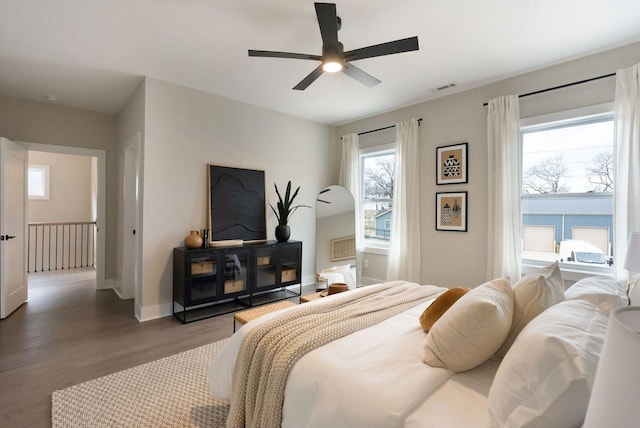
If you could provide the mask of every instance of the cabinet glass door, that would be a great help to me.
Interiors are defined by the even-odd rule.
[[[273,288],[276,283],[276,252],[274,246],[268,246],[266,247],[258,248],[255,250],[256,262],[256,289],[265,288]]]
[[[292,245],[281,246],[280,251],[281,249],[281,276],[280,280],[283,285],[287,285],[300,282],[300,273],[298,270],[301,260],[301,245]]]
[[[230,250],[224,252],[222,256],[223,257],[224,273],[223,292],[225,296],[234,294],[247,292],[248,288],[248,281],[247,268],[249,260],[249,252],[245,250],[240,250],[234,251]]]
[[[188,281],[189,293],[188,299],[192,302],[202,300],[210,299],[216,297],[217,293],[217,261],[214,254],[200,257],[192,257],[187,265],[189,270],[188,275],[190,277]]]

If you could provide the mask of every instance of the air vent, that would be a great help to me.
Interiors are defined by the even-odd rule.
[[[440,91],[451,88],[456,86],[456,83],[449,83],[449,84],[439,87],[436,88],[436,91]]]

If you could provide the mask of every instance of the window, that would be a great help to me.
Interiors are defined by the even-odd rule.
[[[585,116],[581,115],[554,121],[552,117],[521,128],[522,154],[522,249],[523,265],[560,261],[564,270],[600,271],[607,272],[613,262],[613,178],[613,113],[607,112]]]
[[[48,165],[29,165],[28,170],[28,198],[32,199],[49,200],[49,179],[50,169]]]
[[[372,247],[387,248],[390,240],[395,167],[395,150],[394,145],[361,150],[361,194],[362,220],[365,246]]]

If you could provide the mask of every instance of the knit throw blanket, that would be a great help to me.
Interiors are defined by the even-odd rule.
[[[361,288],[348,293],[340,294],[314,304],[302,304],[264,322],[249,332],[243,341],[234,367],[231,405],[227,423],[227,428],[272,428],[281,426],[285,387],[289,373],[295,363],[307,353],[332,341],[378,323],[430,299],[447,289],[435,286],[423,286],[402,281],[394,281]]]

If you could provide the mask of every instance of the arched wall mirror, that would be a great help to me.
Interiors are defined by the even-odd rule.
[[[316,258],[317,290],[324,289],[330,284],[336,282],[342,282],[348,284],[350,289],[356,288],[358,283],[356,274],[357,258],[355,240],[355,205],[353,196],[346,188],[336,185],[331,185],[322,190],[318,195],[316,205]]]

